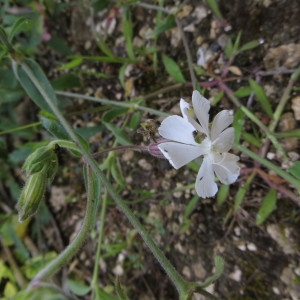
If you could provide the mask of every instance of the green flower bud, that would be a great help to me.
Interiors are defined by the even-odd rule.
[[[53,178],[56,172],[58,163],[57,161],[57,157],[56,150],[52,147],[54,146],[48,147],[50,146],[42,146],[36,150],[31,154],[28,156],[23,166],[23,170],[26,171],[27,176],[39,172],[46,167],[48,169],[47,174],[48,172],[47,177],[52,178]]]
[[[35,214],[37,211],[40,203],[44,197],[47,181],[47,175],[45,171],[42,171],[29,176],[27,181],[26,181],[24,189],[23,189],[17,205],[18,212],[19,216],[19,222],[22,222],[29,217]]]

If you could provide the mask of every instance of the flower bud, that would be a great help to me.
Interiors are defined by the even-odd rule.
[[[46,167],[48,169],[47,173],[47,177],[51,178],[55,175],[57,168],[57,156],[55,150],[51,145],[51,147],[47,146],[42,146],[36,150],[31,154],[28,156],[23,166],[23,170],[25,170],[27,175],[31,175],[35,173],[39,172]]]
[[[45,171],[40,171],[42,172],[35,173],[29,176],[27,181],[26,181],[24,189],[23,189],[17,205],[18,212],[19,216],[19,222],[22,222],[29,217],[33,215],[37,212],[39,205],[44,196],[46,188],[47,180],[47,176]]]

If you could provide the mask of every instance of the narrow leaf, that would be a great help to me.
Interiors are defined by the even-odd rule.
[[[126,135],[123,129],[113,124],[105,122],[103,122],[106,127],[113,133],[118,142],[122,145],[131,145],[131,143],[127,136]]]
[[[160,24],[156,27],[154,31],[153,31],[148,35],[147,36],[148,38],[151,37],[157,36],[162,33],[176,26],[175,18],[174,15],[170,14],[169,14],[167,18]]]
[[[84,60],[80,57],[78,57],[74,58],[74,59],[67,63],[62,65],[59,69],[62,70],[68,70],[76,67],[80,65],[83,61]]]
[[[162,56],[163,63],[168,73],[172,78],[180,83],[182,83],[186,82],[186,81],[182,73],[180,68],[176,62],[172,59],[165,55]]]
[[[26,59],[20,62],[13,61],[13,68],[14,72],[20,83],[28,95],[41,109],[51,112],[51,110],[40,91],[38,88],[43,89],[43,90],[53,102],[56,106],[57,100],[54,90],[51,85],[43,71],[38,64],[34,61],[30,59]]]
[[[293,165],[293,166],[288,169],[288,172],[300,180],[300,161],[296,161]],[[300,181],[299,184],[300,186]]]
[[[17,19],[12,26],[8,35],[8,40],[11,42],[13,38],[17,33],[23,29],[22,27],[28,23],[28,19],[24,18],[25,17],[21,17]]]
[[[257,98],[260,102],[262,106],[262,107],[271,119],[273,117],[273,113],[269,100],[266,95],[265,92],[261,86],[255,81],[251,79],[249,81],[250,86]]]
[[[218,6],[218,4],[216,0],[206,0],[207,3],[215,16],[220,20],[224,19],[223,18]]]
[[[250,50],[262,44],[261,43],[259,40],[253,40],[255,41],[251,41],[247,43],[242,46],[241,47],[238,51],[239,53],[245,51]]]
[[[257,214],[256,219],[256,223],[257,225],[261,225],[267,218],[275,209],[276,208],[277,192],[275,189],[271,189],[264,198],[262,202],[261,206]]]

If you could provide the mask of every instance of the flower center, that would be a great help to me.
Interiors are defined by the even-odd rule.
[[[193,135],[195,142],[198,142],[196,143],[201,144],[205,136],[206,135],[201,132],[195,130],[194,132],[193,130]]]

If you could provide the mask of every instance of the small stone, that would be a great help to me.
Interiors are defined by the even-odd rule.
[[[126,162],[127,162],[133,159],[134,155],[134,151],[130,150],[126,151],[125,151],[122,156],[122,160]]]
[[[236,265],[234,269],[236,269],[231,273],[229,274],[229,278],[230,278],[235,281],[238,282],[240,282],[242,277],[242,272]]]
[[[191,270],[188,268],[190,267],[184,266],[182,271],[182,275],[183,274],[185,278],[190,279],[191,279]]]
[[[147,163],[146,159],[141,159],[138,161],[138,165],[144,170],[146,171],[150,171],[152,170],[152,166],[148,161]]]
[[[291,100],[292,104],[292,108],[294,113],[295,119],[299,121],[300,119],[300,96],[298,96],[296,97]]]
[[[247,245],[247,249],[250,251],[257,251],[257,248],[255,244],[253,243],[248,243]]]

